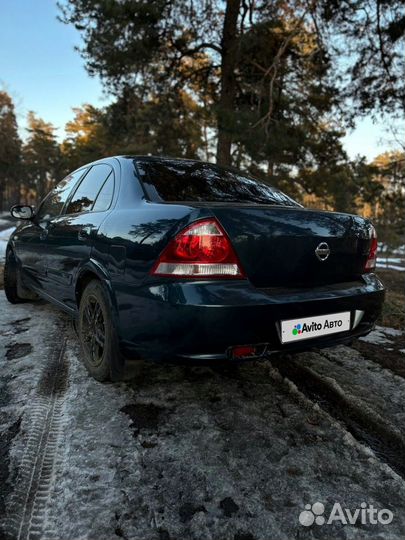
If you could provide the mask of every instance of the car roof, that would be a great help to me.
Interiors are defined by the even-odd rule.
[[[216,165],[216,164],[197,159],[192,159],[180,157],[165,156],[149,155],[120,155],[118,156],[114,156],[118,159],[129,159],[133,160],[152,161],[173,161],[195,163],[206,163],[212,165]]]

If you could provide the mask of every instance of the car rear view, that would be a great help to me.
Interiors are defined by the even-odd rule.
[[[134,293],[142,298],[142,332],[124,321],[124,334],[145,355],[165,359],[177,356],[203,359],[256,357],[274,351],[320,347],[347,341],[370,331],[379,315],[384,297],[383,285],[374,273],[377,243],[375,230],[370,222],[358,216],[305,209],[286,195],[237,171],[201,162],[152,158],[137,158],[136,172],[149,205],[169,214],[170,208],[183,209],[182,219],[167,229],[159,253],[151,263],[147,277]]]

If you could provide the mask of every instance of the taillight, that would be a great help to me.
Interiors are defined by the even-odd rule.
[[[164,250],[152,269],[150,274],[165,276],[194,277],[212,277],[243,278],[244,274],[230,241],[225,232],[216,220],[212,218],[194,223],[175,236]]]
[[[374,227],[372,227],[371,232],[371,242],[370,249],[365,266],[365,271],[368,272],[375,270],[376,266],[377,254],[377,246],[378,248],[377,236],[376,231]]]

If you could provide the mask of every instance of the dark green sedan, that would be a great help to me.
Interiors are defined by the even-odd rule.
[[[205,162],[156,157],[119,156],[107,158],[82,167],[66,177],[44,199],[37,209],[20,205],[12,208],[12,215],[22,221],[6,247],[5,292],[10,302],[15,303],[42,297],[69,313],[76,321],[85,364],[91,374],[99,380],[122,379],[142,360],[238,361],[261,357],[276,351],[292,351],[344,343],[371,331],[380,312],[384,298],[384,287],[375,274],[377,242],[375,230],[369,221],[354,215],[306,209],[283,193],[235,169],[224,168]]]

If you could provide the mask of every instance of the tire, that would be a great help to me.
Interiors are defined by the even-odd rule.
[[[18,267],[16,259],[12,249],[8,249],[6,254],[6,258],[4,270],[4,291],[7,299],[10,303],[15,304],[26,302],[28,300],[19,297],[18,292]]]
[[[130,360],[131,372],[128,367],[129,362],[123,355],[120,349],[118,338],[112,315],[112,308],[109,295],[105,285],[100,280],[92,280],[86,287],[80,299],[79,314],[77,327],[84,363],[87,370],[99,382],[125,380],[138,375],[141,368],[141,360]]]

